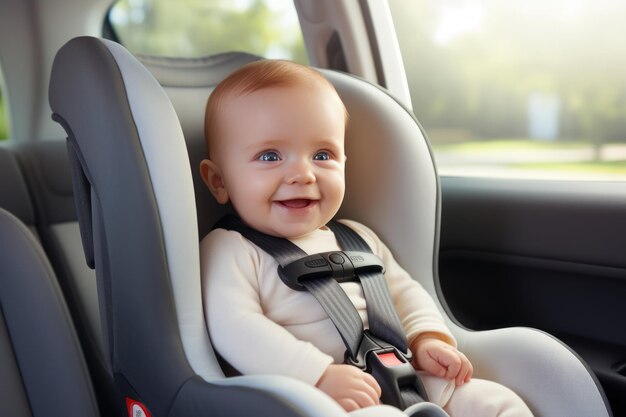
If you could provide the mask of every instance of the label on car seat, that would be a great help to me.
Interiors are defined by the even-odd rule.
[[[151,417],[151,415],[145,406],[141,403],[137,401],[127,397],[126,402],[128,413],[128,417]]]

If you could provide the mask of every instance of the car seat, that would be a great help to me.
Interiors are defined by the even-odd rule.
[[[0,147],[0,207],[6,210],[15,216],[30,229],[36,237],[37,233],[35,226],[35,211],[28,190],[26,182],[14,154],[13,150],[7,147]]]
[[[101,414],[112,415],[116,413],[115,407],[118,402],[106,359],[103,353],[95,272],[86,265],[82,251],[78,221],[75,208],[69,164],[65,141],[58,140],[22,142],[12,148],[23,174],[22,184],[25,181],[33,201],[34,228],[52,265],[69,309],[87,362],[100,406]]]
[[[143,64],[117,43],[88,37],[72,39],[58,52],[53,66],[49,98],[54,117],[68,133],[68,149],[74,165],[74,183],[86,260],[96,268],[106,349],[122,394],[155,416],[178,415],[230,415],[280,415],[339,416],[347,414],[323,393],[292,379],[274,376],[242,376],[225,379],[211,348],[203,317],[200,287],[198,240],[223,213],[202,187],[192,188],[202,156],[204,104],[214,84],[203,82],[203,65],[187,65],[178,78],[162,80],[163,88]],[[436,277],[440,200],[438,178],[428,143],[416,117],[383,89],[346,74],[322,71],[337,88],[351,116],[346,138],[347,166],[347,194],[339,215],[368,224],[390,246],[402,265],[432,294],[446,313]],[[461,347],[475,365],[475,376],[502,382],[520,394],[537,416],[610,416],[602,390],[582,360],[554,337],[533,329],[517,328],[472,332],[447,319]],[[399,411],[384,405],[351,413],[355,415],[398,415]],[[178,66],[171,60],[172,76]],[[184,138],[179,119],[186,125]]]
[[[129,411],[136,410],[140,415],[171,416],[227,415],[338,416],[346,415],[334,401],[306,384],[288,378],[252,376],[225,378],[211,349],[202,312],[199,274],[198,231],[191,171],[182,132],[176,114],[162,88],[143,65],[118,44],[82,36],[69,42],[57,53],[51,76],[50,101],[54,116],[68,132],[70,161],[74,166],[74,186],[81,232],[87,263],[95,266],[103,327],[104,348],[120,393],[128,404]],[[153,164],[172,166],[158,173]],[[382,407],[391,416],[400,412],[390,407]],[[141,138],[148,139],[152,145],[142,145]]]
[[[0,207],[0,310],[0,415],[15,417],[72,417],[99,417],[97,405],[88,372],[71,319],[52,269],[44,252],[31,230],[14,215]]]

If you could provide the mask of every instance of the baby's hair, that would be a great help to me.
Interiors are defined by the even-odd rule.
[[[260,60],[245,65],[231,74],[219,83],[208,99],[205,114],[205,139],[210,154],[210,144],[217,135],[219,114],[223,104],[227,99],[244,95],[268,88],[297,86],[316,82],[335,91],[334,86],[319,72],[309,67],[291,61],[281,60]],[[344,106],[344,112],[347,122],[348,114]]]

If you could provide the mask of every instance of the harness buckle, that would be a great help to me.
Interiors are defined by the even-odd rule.
[[[411,364],[412,356],[410,350],[403,352],[379,339],[366,330],[363,335],[356,358],[352,358],[347,351],[345,363],[353,365],[371,374],[381,386],[381,402],[404,409],[416,403],[428,400],[424,387],[416,371]]]

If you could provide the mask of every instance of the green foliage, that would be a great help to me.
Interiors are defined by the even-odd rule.
[[[8,139],[8,119],[1,85],[0,86],[0,141]]]
[[[116,3],[112,15],[112,23],[122,43],[130,50],[136,53],[167,56],[185,56],[189,57],[209,55],[229,51],[244,51],[269,56],[278,52],[282,57],[306,63],[306,55],[295,12],[290,15],[286,11],[270,9],[266,1],[259,0],[237,1],[215,0],[211,1],[201,0],[145,0],[140,3],[123,0]],[[288,6],[293,7],[290,1]]]
[[[607,0],[573,4],[565,0],[530,0],[514,1],[485,0],[474,2],[389,0],[403,54],[416,114],[429,133],[441,128],[465,129],[471,137],[487,138],[524,136],[528,134],[527,122],[529,97],[534,93],[543,93],[557,96],[560,100],[560,138],[590,138],[599,143],[610,141],[626,141],[626,80],[623,69],[626,64],[626,56],[623,52],[623,18],[626,8],[623,3]],[[441,38],[443,23],[455,11],[460,13],[448,28],[453,35]],[[472,18],[478,15],[475,27],[471,26]],[[475,7],[476,15],[471,13],[471,7]]]
[[[626,165],[624,161],[605,161],[597,160],[599,161],[559,163],[531,163],[519,164],[515,167],[531,170],[545,170],[563,172],[573,172],[581,174],[586,174],[590,173],[603,175],[603,179],[608,180],[615,178],[623,181],[626,177]]]
[[[527,138],[522,138],[512,139],[509,138],[505,139],[495,139],[476,141],[464,141],[459,143],[437,144],[432,146],[436,151],[449,152],[487,154],[491,153],[512,152],[547,151],[566,151],[574,149],[580,150],[589,149],[589,144],[578,141],[573,142],[571,141],[538,141]]]
[[[539,141],[528,138],[504,139],[465,141],[457,143],[434,144],[433,148],[440,162],[440,173],[449,174],[448,169],[456,167],[454,163],[445,163],[446,160],[462,161],[463,169],[477,169],[493,177],[519,177],[563,179],[591,179],[607,181],[626,181],[626,143],[620,142],[595,145],[585,141]]]

